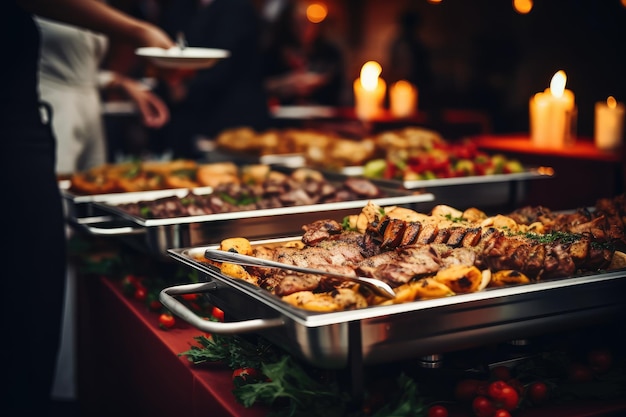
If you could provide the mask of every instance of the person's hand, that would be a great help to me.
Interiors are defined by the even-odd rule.
[[[174,41],[160,28],[148,22],[142,22],[138,27],[136,41],[139,46],[158,47],[165,49],[168,49],[175,46]]]
[[[169,121],[170,115],[167,105],[156,95],[145,86],[137,81],[117,74],[116,79],[116,84],[125,91],[125,92],[137,107],[140,113],[143,124],[150,128],[160,128]]]

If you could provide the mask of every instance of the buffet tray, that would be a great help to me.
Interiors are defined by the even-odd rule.
[[[162,290],[160,299],[169,310],[200,330],[217,334],[259,334],[298,357],[316,366],[329,369],[340,369],[357,363],[376,364],[424,356],[434,355],[520,339],[606,320],[626,311],[623,295],[626,288],[626,271],[622,270],[541,281],[530,284],[486,289],[478,292],[393,305],[373,306],[356,310],[326,313],[314,312],[294,307],[267,291],[242,280],[233,279],[221,274],[217,268],[201,261],[206,250],[217,246],[201,246],[167,250],[172,258],[200,272],[203,282],[170,287]],[[189,293],[204,293],[212,303],[224,311],[226,320],[222,322],[211,322],[197,316],[174,296]],[[300,236],[253,241],[252,244],[281,244],[289,241],[300,240]]]
[[[371,179],[374,183],[385,184],[388,186],[396,186],[400,185],[407,189],[428,188],[475,184],[485,184],[511,182],[552,178],[554,175],[554,169],[547,167],[533,167],[527,169],[522,172],[502,174],[478,175],[459,177],[443,178],[439,178],[424,180],[407,180],[403,181],[397,180],[375,179]],[[350,167],[345,167],[340,170],[340,173],[347,176],[363,176],[364,167],[360,166],[354,166]]]
[[[154,200],[169,195],[177,195],[183,197],[190,190],[160,190],[152,192],[111,194],[94,198],[89,205],[100,214],[94,217],[68,219],[71,225],[92,235],[111,236],[122,237],[137,247],[168,259],[167,249],[215,243],[232,236],[244,236],[257,239],[287,236],[302,233],[302,225],[319,220],[322,212],[326,218],[341,222],[345,216],[356,214],[370,202],[382,206],[402,206],[413,208],[418,204],[434,201],[434,195],[429,193],[417,193],[409,191],[379,187],[385,196],[377,198],[318,204],[190,216],[153,219],[144,218],[128,212],[118,205],[120,204]]]
[[[64,201],[66,217],[75,220],[87,217],[99,216],[103,214],[103,211],[92,203],[105,203],[113,201],[122,200],[134,201],[149,200],[173,196],[178,196],[182,197],[187,194],[190,190],[196,193],[201,194],[212,192],[212,187],[180,188],[130,192],[122,192],[99,194],[80,194],[73,192],[70,188],[70,180],[63,180],[59,182],[59,187],[63,201]]]

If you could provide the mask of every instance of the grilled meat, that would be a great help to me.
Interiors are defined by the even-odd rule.
[[[416,291],[428,280],[446,284],[449,292],[436,292],[444,294],[471,292],[486,286],[493,273],[502,272],[497,285],[572,276],[580,272],[601,270],[609,267],[614,259],[615,245],[623,240],[623,225],[626,218],[626,199],[600,200],[594,210],[581,209],[571,213],[554,213],[542,207],[520,209],[508,216],[501,215],[490,218],[474,214],[471,219],[459,216],[444,207],[436,214],[427,215],[404,213],[400,216],[375,215],[368,220],[364,233],[344,230],[335,220],[320,220],[303,226],[302,246],[296,247],[254,248],[254,255],[284,263],[350,275],[372,277],[384,281],[399,291],[399,303],[420,297]],[[258,277],[259,285],[280,296],[294,295],[297,303],[322,302],[311,294],[325,293],[338,295],[343,290],[354,289],[354,285],[339,278],[304,274],[271,268],[255,268],[251,271]],[[348,291],[341,294],[349,295],[346,308],[354,308],[355,302]],[[306,300],[300,299],[298,293],[307,294]]]
[[[384,196],[384,192],[368,180],[347,180],[342,184],[334,184],[326,181],[321,174],[304,176],[296,169],[291,176],[274,171],[270,171],[261,183],[253,183],[232,181],[215,185],[211,194],[196,194],[191,191],[184,197],[168,197],[122,204],[116,206],[129,213],[144,218],[167,218],[224,213],[298,206],[322,203],[332,203]]]
[[[482,256],[487,266],[493,270],[512,269],[518,270],[532,279],[564,277],[572,275],[578,271],[593,271],[605,268],[610,264],[614,250],[610,244],[595,240],[592,235],[570,234],[559,232],[554,232],[546,235],[504,235],[494,236],[484,248]]]
[[[581,234],[591,234],[595,239],[609,241],[616,244],[626,245],[626,237],[624,232],[626,224],[626,195],[621,195],[614,198],[599,199],[593,209],[582,208],[570,213],[557,213],[543,207],[523,207],[509,214],[518,224],[527,225],[538,223],[542,224],[546,232],[554,231]]]
[[[319,220],[303,226],[304,233],[302,239],[304,244],[314,246],[318,242],[326,239],[332,235],[336,235],[344,232],[342,227],[336,220]]]

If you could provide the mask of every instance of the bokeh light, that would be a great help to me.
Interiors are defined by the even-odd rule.
[[[307,7],[306,12],[307,18],[310,22],[314,23],[318,23],[322,22],[326,18],[328,14],[328,10],[326,5],[322,3],[312,3]]]
[[[533,1],[531,0],[513,0],[513,6],[516,12],[520,14],[526,14],[530,12],[532,10],[533,6]]]

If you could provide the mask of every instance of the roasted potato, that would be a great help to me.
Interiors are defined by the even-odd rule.
[[[530,283],[531,281],[526,275],[518,271],[514,270],[500,270],[492,273],[491,281],[488,286],[491,287],[500,287],[508,285],[517,285]]]
[[[455,293],[469,293],[477,291],[481,285],[483,278],[482,272],[475,266],[459,265],[453,265],[440,270],[435,276],[434,280],[447,286]]]
[[[225,251],[237,252],[237,253],[245,255],[253,255],[253,250],[251,244],[249,240],[245,238],[238,237],[236,238],[231,238],[225,239],[221,241],[219,249]]]

